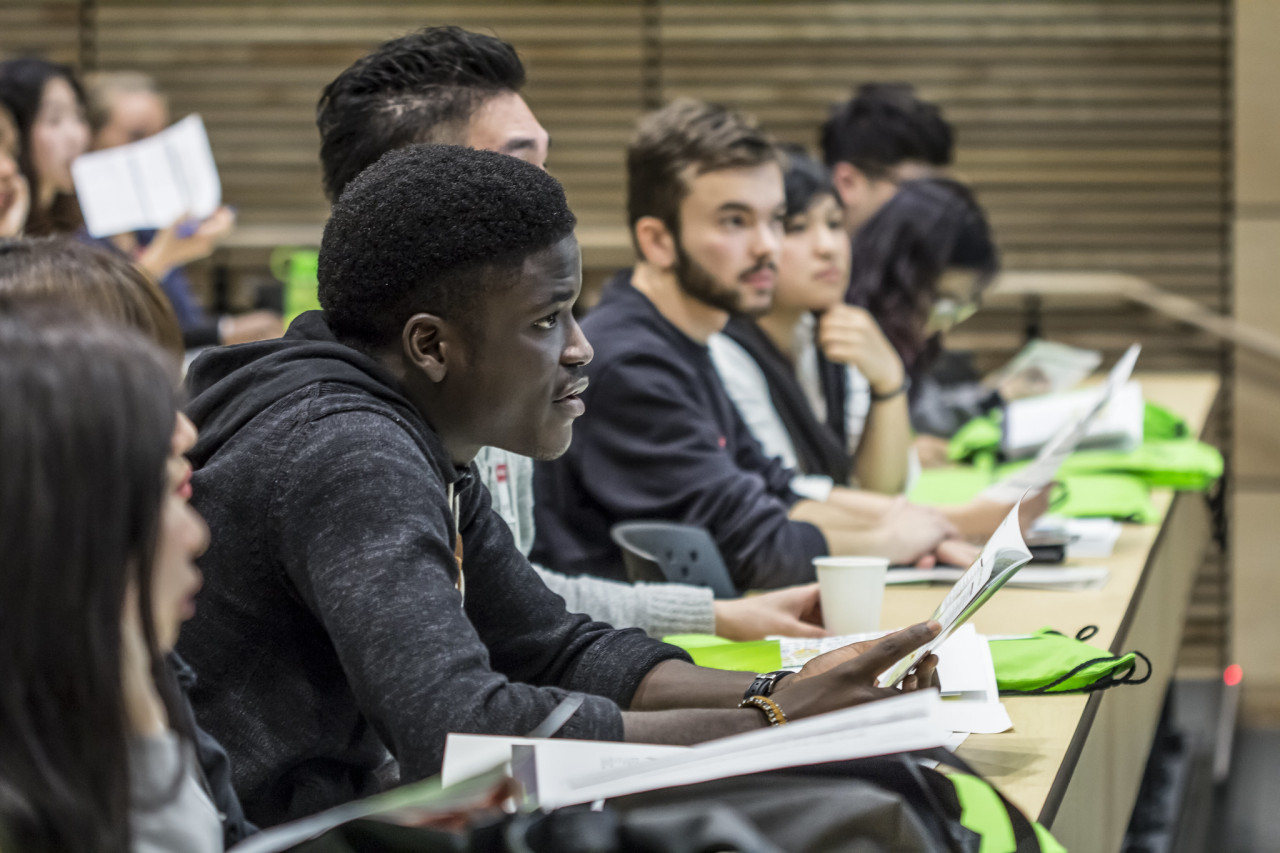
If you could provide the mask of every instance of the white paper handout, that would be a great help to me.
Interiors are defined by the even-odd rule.
[[[519,755],[513,758],[513,772],[519,780],[536,785],[536,805],[548,809],[658,789],[791,767],[855,759],[942,746],[952,740],[952,734],[943,722],[942,701],[935,691],[918,691],[739,735],[724,738],[683,749],[637,766],[585,774],[578,772],[573,764],[562,760],[561,741],[543,740],[526,747],[518,747]]]
[[[1032,340],[1003,367],[998,370],[991,379],[997,384],[1020,375],[1028,384],[1041,383],[1045,389],[1043,393],[1058,393],[1076,386],[1098,367],[1102,359],[1099,351],[1083,349],[1052,341],[1037,338]]]
[[[1027,567],[1017,572],[1006,584],[1011,587],[1069,591],[1089,589],[1102,589],[1109,579],[1109,570],[1101,566],[1079,567],[1064,567],[1056,566],[1047,568]],[[954,583],[962,577],[965,570],[956,567],[945,566],[926,569],[908,568],[892,568],[887,571],[886,585],[905,585],[929,583]]]
[[[133,143],[83,155],[72,163],[77,198],[90,236],[101,237],[140,230],[166,228],[186,215],[200,220],[213,214],[221,203],[221,183],[201,116],[193,114],[152,137]]]
[[[1042,447],[1031,463],[988,487],[980,494],[980,498],[1001,503],[1010,503],[1016,501],[1029,492],[1039,492],[1052,482],[1062,464],[1081,442],[1100,413],[1115,405],[1120,395],[1137,393],[1138,420],[1140,425],[1142,414],[1141,389],[1129,383],[1140,349],[1140,344],[1133,344],[1113,368],[1100,391],[1087,391],[1095,398],[1076,417],[1068,419]]]
[[[904,658],[881,677],[880,683],[885,686],[896,686],[926,655],[946,642],[953,632],[962,625],[1001,587],[1020,569],[1032,559],[1020,531],[1019,512],[1021,504],[1019,499],[986,544],[978,558],[957,582],[929,619],[941,623],[941,631],[935,639]]]

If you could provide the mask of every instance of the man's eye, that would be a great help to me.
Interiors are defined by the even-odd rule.
[[[534,327],[543,330],[550,330],[554,328],[558,325],[558,313],[556,313],[540,319],[534,322]]]
[[[744,216],[728,216],[721,220],[721,224],[726,227],[738,228],[743,227],[747,224]]]

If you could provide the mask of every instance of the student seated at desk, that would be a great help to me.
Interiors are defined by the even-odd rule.
[[[855,482],[864,489],[892,495],[907,490],[912,462],[905,376],[901,360],[870,313],[842,303],[849,276],[849,244],[844,229],[844,208],[826,170],[797,147],[788,147],[784,176],[786,215],[778,253],[777,289],[768,312],[756,317],[732,316],[722,332],[709,339],[710,354],[727,393],[765,453],[799,472],[791,488],[816,500],[824,500],[833,485]]]
[[[674,647],[570,613],[531,570],[477,479],[472,460],[484,445],[549,459],[569,445],[592,352],[570,310],[581,288],[580,256],[563,190],[546,172],[509,156],[454,146],[422,145],[389,152],[347,186],[325,230],[319,265],[321,312],[304,313],[281,340],[208,351],[190,367],[191,415],[203,432],[193,452],[195,503],[212,527],[213,543],[204,557],[206,591],[179,648],[201,675],[192,697],[200,720],[231,752],[238,790],[251,819],[271,825],[378,790],[377,770],[390,750],[405,782],[438,773],[448,731],[526,735],[575,691],[584,701],[558,732],[569,737],[687,744],[763,726],[767,720],[755,707],[737,707],[756,675],[699,669]],[[893,694],[871,686],[877,673],[939,626],[915,626],[865,649],[830,654],[780,685],[771,697],[791,716],[804,716]],[[907,688],[932,681],[931,663]]]
[[[934,559],[965,564],[975,553],[940,512],[838,487],[822,501],[804,499],[790,488],[794,471],[766,457],[726,395],[706,345],[734,314],[763,314],[772,302],[785,203],[780,155],[770,138],[743,116],[698,101],[680,100],[642,119],[628,151],[628,214],[639,258],[633,270],[615,277],[583,326],[598,344],[575,442],[561,459],[539,464],[535,473],[537,530],[533,558],[562,571],[625,578],[621,554],[608,533],[616,522],[658,518],[707,528],[739,588],[768,589],[813,579],[812,557],[828,554],[878,554],[902,564]]]
[[[222,206],[186,238],[173,228],[119,234],[108,238],[108,242],[127,255],[135,258],[157,279],[171,303],[183,331],[184,345],[190,349],[222,344],[233,344],[278,337],[284,332],[280,314],[262,309],[235,316],[210,317],[193,295],[184,265],[209,255],[221,240],[230,234],[236,218],[230,207]],[[150,76],[135,71],[91,72],[85,80],[88,119],[92,133],[91,150],[103,150],[144,140],[166,129],[170,123],[169,104]]]
[[[172,360],[135,333],[87,316],[58,314],[10,305],[0,313],[0,518],[0,663],[0,847],[12,851],[150,853],[173,850],[209,853],[223,850],[223,826],[195,754],[195,731],[173,673],[164,663],[201,582],[193,561],[207,541],[207,529],[187,504],[189,466],[181,458],[193,435],[189,424],[175,423],[177,374]]]
[[[331,202],[339,198],[351,180],[387,152],[415,142],[440,142],[510,154],[545,169],[549,136],[520,95],[526,72],[513,46],[495,37],[454,27],[428,27],[384,43],[346,69],[326,87],[317,108],[324,190]],[[681,633],[713,633],[735,640],[760,639],[767,635],[820,636],[817,589],[812,585],[733,600],[713,600],[710,589],[680,584],[628,584],[587,576],[567,576],[533,565],[545,584],[565,599],[568,609],[619,627],[639,627],[655,638]],[[492,498],[492,507],[512,529],[517,546],[527,555],[533,542],[533,460],[496,448],[486,448],[476,456],[477,469]]]

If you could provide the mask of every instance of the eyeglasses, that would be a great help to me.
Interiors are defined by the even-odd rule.
[[[929,324],[930,328],[937,330],[943,330],[951,328],[967,320],[977,312],[979,305],[976,299],[963,300],[952,297],[942,297],[935,301],[930,313]]]

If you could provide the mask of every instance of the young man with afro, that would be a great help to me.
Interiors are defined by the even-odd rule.
[[[765,714],[740,704],[757,674],[700,670],[675,647],[568,612],[533,572],[478,482],[473,457],[485,445],[545,459],[564,453],[583,408],[584,372],[593,352],[570,311],[581,287],[580,255],[562,188],[546,172],[512,157],[459,147],[423,145],[390,152],[351,183],[333,210],[319,254],[321,310],[300,316],[283,339],[208,352],[191,368],[191,416],[202,431],[193,453],[195,503],[210,525],[213,543],[201,562],[207,585],[179,647],[201,676],[192,694],[199,719],[229,749],[246,812],[263,826],[311,813],[379,789],[377,770],[390,751],[405,782],[438,773],[447,732],[527,735],[573,692],[584,700],[559,736],[687,744],[765,726]],[[929,622],[864,647],[830,653],[778,684],[771,697],[788,717],[801,717],[893,694],[874,686],[875,675],[939,629]],[[904,689],[932,682],[932,658]]]
[[[344,70],[325,88],[317,107],[324,189],[331,202],[341,196],[348,183],[385,153],[414,143],[447,143],[506,153],[545,168],[550,138],[520,94],[525,82],[525,69],[514,47],[497,37],[452,26],[427,27],[383,43]],[[565,599],[569,609],[619,627],[639,627],[657,639],[671,634],[712,633],[736,640],[756,640],[768,635],[822,636],[816,584],[734,599],[714,599],[710,588],[668,583],[625,583],[584,575],[568,576],[533,566],[547,586]],[[533,460],[495,448],[484,448],[476,457],[477,468],[495,510],[511,528],[518,547],[528,555],[534,536]]]

